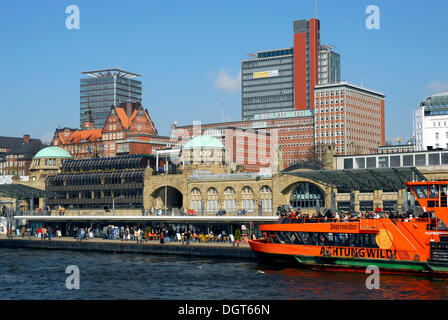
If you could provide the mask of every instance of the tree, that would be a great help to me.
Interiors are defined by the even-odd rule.
[[[241,239],[241,231],[240,229],[236,229],[235,232],[235,239],[236,241],[240,241]]]

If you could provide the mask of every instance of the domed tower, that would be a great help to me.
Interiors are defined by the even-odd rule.
[[[219,139],[211,136],[200,135],[195,137],[188,141],[186,145],[183,147],[180,159],[185,168],[196,169],[204,169],[208,170],[212,173],[226,173],[227,157],[225,147]]]
[[[87,130],[94,129],[94,121],[91,112],[90,107],[88,107],[85,112],[85,119],[83,123],[82,124],[82,130]]]
[[[41,150],[34,156],[30,166],[30,181],[45,180],[45,177],[49,175],[58,173],[61,168],[64,161],[73,158],[67,151],[61,148],[52,146],[51,147],[47,147]]]

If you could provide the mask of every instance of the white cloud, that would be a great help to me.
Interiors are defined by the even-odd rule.
[[[428,84],[427,89],[435,92],[448,91],[448,81],[446,82],[435,80],[437,81],[432,81],[432,82]]]
[[[218,74],[218,75],[214,83],[215,88],[222,91],[229,92],[236,92],[240,90],[241,90],[241,71],[240,69],[235,77],[233,77],[228,74],[226,70],[221,70]]]

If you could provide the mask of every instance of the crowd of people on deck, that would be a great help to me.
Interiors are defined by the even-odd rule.
[[[411,221],[414,217],[412,210],[394,212],[388,211],[382,212],[378,211],[369,211],[365,210],[359,212],[341,211],[341,213],[330,209],[320,210],[316,213],[310,215],[302,212],[301,209],[294,209],[288,206],[279,206],[277,209],[277,214],[279,217],[279,222],[288,220],[293,222],[300,223],[327,222],[351,222],[358,221],[361,219],[377,219],[382,218],[406,221]],[[430,217],[428,213],[425,212],[421,217],[426,218]]]
[[[235,242],[240,243],[239,238],[229,234],[224,230],[215,229],[216,233],[211,230],[207,232],[201,232],[197,229],[193,230],[188,230],[185,228],[176,230],[173,226],[157,227],[152,227],[106,225],[101,228],[97,228],[77,226],[66,230],[66,236],[70,237],[77,241],[83,241],[96,238],[101,238],[105,240],[135,241],[138,243],[149,241],[159,241],[160,243],[181,242],[188,245],[192,242]],[[27,234],[29,238],[33,237],[37,239],[50,240],[55,237],[62,237],[61,230],[51,226],[44,226],[29,228],[22,226],[15,235],[23,237]],[[8,232],[8,236],[13,237],[12,232]]]

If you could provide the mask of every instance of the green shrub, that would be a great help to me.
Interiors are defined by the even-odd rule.
[[[235,231],[235,235],[234,236],[235,240],[241,240],[241,231],[240,229],[236,229]]]

